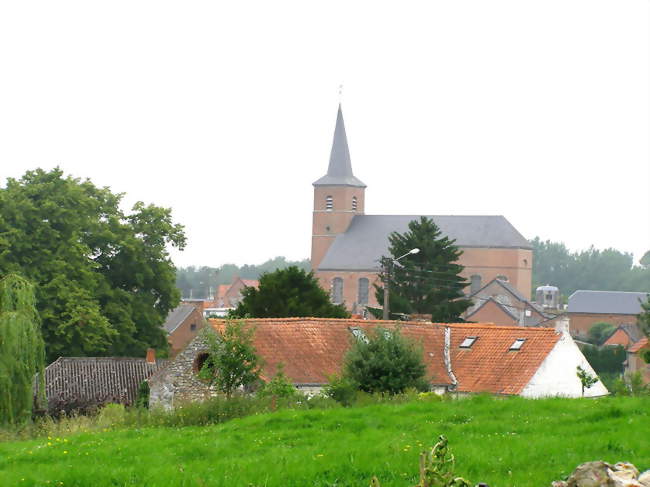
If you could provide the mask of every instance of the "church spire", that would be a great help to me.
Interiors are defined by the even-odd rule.
[[[339,186],[349,186],[366,188],[366,185],[353,175],[350,156],[344,122],[342,112],[341,105],[339,104],[335,129],[330,158],[327,174],[312,184],[315,186],[326,186],[330,185]]]

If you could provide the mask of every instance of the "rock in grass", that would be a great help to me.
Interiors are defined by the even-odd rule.
[[[593,461],[581,464],[576,468],[567,481],[567,487],[604,487],[613,486],[612,481],[607,471],[612,469],[613,466],[603,461]]]
[[[643,486],[646,487],[650,487],[650,470],[644,471],[646,472],[641,473],[639,477],[638,478],[639,483]]]

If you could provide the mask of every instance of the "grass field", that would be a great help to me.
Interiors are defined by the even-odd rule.
[[[650,468],[650,398],[607,398],[596,400],[549,399],[545,400],[501,399],[479,396],[471,399],[439,402],[423,401],[329,410],[287,410],[233,420],[224,424],[205,427],[128,429],[78,434],[67,437],[5,443],[0,443],[0,486],[295,486],[367,486],[373,474],[380,479],[382,486],[413,486],[417,481],[419,451],[434,443],[438,435],[445,434],[456,457],[457,473],[474,482],[485,481],[491,486],[548,486],[552,480],[568,475],[578,464],[589,460],[630,461],[642,470]]]

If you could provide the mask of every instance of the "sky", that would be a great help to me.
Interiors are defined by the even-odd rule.
[[[650,246],[650,205],[649,0],[441,1],[239,1],[156,1],[0,2],[0,186],[32,169],[60,167],[68,174],[123,193],[126,211],[138,200],[172,208],[174,220],[184,225],[189,242],[184,252],[171,252],[176,266],[259,263],[278,255],[298,260],[309,257],[314,181],[326,173],[338,102],[342,102],[354,172],[366,185],[366,214],[501,214],[525,236],[564,242],[571,249],[612,247],[635,254],[637,261]]]

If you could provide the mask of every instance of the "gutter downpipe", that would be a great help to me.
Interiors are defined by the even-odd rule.
[[[451,345],[451,329],[447,326],[444,330],[444,352],[443,354],[445,366],[450,379],[451,379],[452,384],[449,388],[450,392],[456,389],[458,384],[457,380],[453,372],[452,368],[450,351]]]

